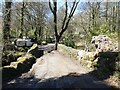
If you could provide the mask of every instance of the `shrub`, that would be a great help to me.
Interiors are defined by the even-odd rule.
[[[62,43],[69,47],[75,48],[75,43],[74,39],[73,39],[70,37],[66,37],[64,38]]]
[[[35,33],[35,29],[31,30],[28,31],[28,36],[31,38],[35,38],[34,31]]]
[[[77,60],[77,53],[78,51],[77,50],[70,47],[68,47],[62,44],[59,44],[58,47],[58,51],[62,52],[63,54]]]

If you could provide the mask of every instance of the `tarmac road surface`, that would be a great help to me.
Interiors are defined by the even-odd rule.
[[[97,88],[111,88],[109,86],[104,83],[100,81],[96,78],[89,74],[89,70],[88,70],[79,64],[78,61],[74,60],[71,59],[65,56],[61,53],[57,51],[52,51],[52,52],[42,56],[42,57],[37,59],[36,63],[34,64],[33,65],[29,72],[22,74],[23,75],[10,81],[3,85],[3,89],[6,88],[32,88],[30,89],[39,88],[80,88],[78,89],[82,90],[86,89],[89,90],[89,88],[96,88],[95,90],[97,90]]]

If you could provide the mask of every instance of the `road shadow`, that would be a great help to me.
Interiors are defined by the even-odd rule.
[[[94,90],[103,89],[101,90],[105,89],[114,90],[118,90],[118,88],[112,87],[102,82],[101,82],[97,79],[92,76],[91,75],[90,73],[86,74],[78,75],[80,74],[75,73],[71,73],[71,74],[57,78],[52,78],[44,80],[40,80],[33,77],[31,78],[25,79],[21,79],[19,78],[15,80],[17,81],[14,81],[15,83],[6,84],[5,87],[4,85],[2,90],[13,89],[11,90],[18,88],[24,89],[28,89],[32,90],[32,89],[51,88],[70,88],[84,90],[96,89]]]
[[[120,52],[100,52],[98,55],[97,59],[98,59],[97,65],[95,70],[91,72],[90,73],[95,76],[101,80],[104,80],[108,78],[114,74],[116,70],[117,71],[120,71],[116,69],[119,68],[118,61],[119,63],[120,59],[119,56]]]

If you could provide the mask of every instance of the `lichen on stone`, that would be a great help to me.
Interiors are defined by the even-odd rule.
[[[33,44],[33,46],[27,51],[29,52],[37,48],[39,46],[37,44]]]

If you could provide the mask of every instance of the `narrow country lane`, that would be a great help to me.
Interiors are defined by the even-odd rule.
[[[110,87],[97,79],[89,74],[89,71],[78,63],[78,61],[74,60],[72,60],[64,55],[57,51],[52,51],[52,52],[45,55],[38,59],[37,60],[35,64],[32,67],[29,72],[22,74],[22,76],[11,81],[4,85],[3,84],[3,88],[81,88],[83,90],[86,88],[90,89],[88,88],[110,88]]]

